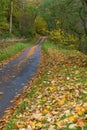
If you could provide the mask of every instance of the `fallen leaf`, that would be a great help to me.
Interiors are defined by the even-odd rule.
[[[77,118],[74,114],[73,116],[70,116],[69,119],[70,122],[74,122],[78,119]]]
[[[82,128],[85,126],[85,121],[83,119],[79,119],[77,123],[77,127],[78,125],[81,129]]]
[[[42,123],[41,122],[37,122],[39,123],[36,123],[37,128],[38,127],[42,127]]]
[[[61,99],[58,103],[61,107],[64,103],[65,103],[66,99],[65,97]]]
[[[77,125],[75,124],[70,124],[69,127],[69,129],[75,129]]]
[[[85,111],[84,107],[80,106],[76,106],[75,109],[78,114],[78,115],[82,115]]]

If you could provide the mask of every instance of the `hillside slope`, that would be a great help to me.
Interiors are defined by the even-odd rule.
[[[87,130],[87,56],[75,50],[68,50],[56,48],[58,47],[53,44],[47,43],[43,45],[44,54],[42,50],[42,56],[39,73],[37,77],[32,85],[30,90],[26,92],[26,96],[19,100],[19,107],[17,107],[12,117],[7,125],[4,130],[56,130]],[[10,119],[6,119],[6,121],[8,120]]]

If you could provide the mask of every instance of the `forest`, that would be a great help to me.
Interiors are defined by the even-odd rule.
[[[87,0],[0,0],[0,130],[87,130]]]
[[[63,44],[67,46],[72,46],[74,49],[74,47],[79,50],[85,53],[87,53],[87,1],[85,0],[1,0],[0,3],[0,39],[11,37],[17,37],[22,38],[20,37],[26,38],[33,37],[31,38],[38,36],[36,35],[43,36],[47,36],[51,40],[58,44]]]

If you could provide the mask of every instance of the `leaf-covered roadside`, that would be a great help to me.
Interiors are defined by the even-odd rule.
[[[14,115],[10,121],[7,125],[7,127],[3,130],[55,130],[86,130],[87,128],[87,56],[83,55],[83,54],[76,51],[72,51],[58,50],[49,48],[48,51],[49,55],[48,57],[44,55],[43,60],[41,67],[46,69],[41,72],[36,81],[33,85],[31,90],[29,91],[27,95],[21,102],[21,107],[19,107],[19,111],[14,112]]]

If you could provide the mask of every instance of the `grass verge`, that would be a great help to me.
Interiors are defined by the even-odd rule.
[[[1,50],[0,48],[0,62],[7,59],[8,58],[16,54],[20,51],[26,47],[27,47],[33,44],[33,42],[28,42],[30,43],[16,43],[13,45],[8,46],[8,47]]]

